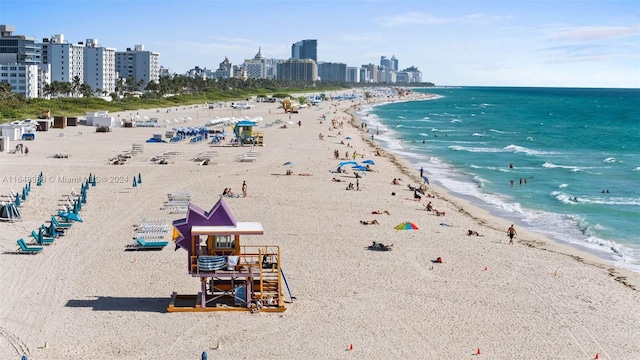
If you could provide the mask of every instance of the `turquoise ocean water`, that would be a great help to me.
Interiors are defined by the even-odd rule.
[[[390,103],[374,107],[363,107],[358,113],[367,123],[370,132],[381,131],[376,140],[381,146],[410,160],[418,171],[422,166],[429,179],[501,217],[512,220],[517,226],[543,233],[556,240],[586,249],[624,268],[640,272],[640,89],[507,88],[489,87],[462,87],[458,88],[434,88],[413,90],[438,95],[434,100]]]

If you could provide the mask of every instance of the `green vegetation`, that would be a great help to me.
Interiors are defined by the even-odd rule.
[[[9,83],[0,83],[0,123],[29,118],[37,119],[43,111],[50,110],[51,116],[82,116],[89,112],[106,110],[110,112],[129,111],[140,109],[161,108],[221,101],[245,100],[254,96],[264,97],[271,96],[279,98],[291,97],[291,93],[323,92],[343,90],[356,87],[372,86],[372,84],[337,83],[321,82],[281,81],[262,79],[251,79],[243,80],[234,78],[214,80],[181,76],[173,77],[162,77],[158,83],[152,82],[142,89],[142,82],[135,82],[131,79],[120,79],[115,92],[111,94],[98,90],[102,95],[109,95],[115,100],[110,102],[94,96],[86,84],[80,84],[80,79],[76,77],[72,83],[53,82],[44,88],[44,92],[53,98],[49,100],[43,98],[27,99],[22,95],[12,93]],[[374,84],[378,86],[404,86],[406,85]],[[428,84],[412,84],[412,86],[434,86]]]

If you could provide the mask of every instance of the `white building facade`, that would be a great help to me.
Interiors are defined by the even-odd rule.
[[[93,91],[96,95],[109,94],[114,93],[117,81],[117,75],[115,67],[115,60],[116,48],[107,48],[100,46],[97,39],[87,39],[84,51],[84,81]]]
[[[133,78],[135,82],[143,81],[142,90],[150,81],[159,82],[160,72],[159,58],[160,54],[156,52],[145,51],[143,45],[135,45],[133,49],[129,48],[123,52],[115,51],[116,70],[119,78]]]
[[[24,95],[28,99],[42,97],[46,97],[43,92],[45,84],[50,84],[51,80],[50,75],[50,68],[49,64],[39,65],[13,64],[9,64],[5,65],[0,65],[0,82],[8,82],[11,86],[11,92]]]
[[[75,44],[69,43],[64,40],[64,35],[59,34],[57,35],[52,35],[51,39],[44,39],[41,45],[42,57],[42,62],[51,65],[51,81],[65,82],[72,83],[75,76],[80,77],[80,84],[84,83],[84,43]]]

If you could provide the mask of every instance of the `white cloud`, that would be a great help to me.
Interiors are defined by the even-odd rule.
[[[621,38],[631,36],[640,36],[640,26],[619,26],[615,27],[599,26],[592,26],[590,27],[579,27],[559,30],[555,33],[549,35],[550,39],[558,40],[575,41],[587,42],[592,41],[604,40]]]
[[[438,17],[429,13],[419,12],[408,12],[406,13],[383,17],[379,18],[381,26],[393,27],[397,26],[422,24],[429,25],[436,25],[454,23],[466,24],[477,23],[485,24],[512,18],[509,16],[494,16],[480,13],[464,15],[455,17]]]

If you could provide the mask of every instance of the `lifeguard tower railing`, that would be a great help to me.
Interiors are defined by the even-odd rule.
[[[237,281],[244,282],[247,286],[247,301],[256,300],[264,300],[266,305],[267,299],[275,299],[275,306],[284,307],[284,300],[282,292],[282,280],[280,264],[280,246],[262,245],[244,245],[239,247],[239,253],[229,249],[217,249],[210,251],[210,255],[197,255],[191,256],[190,265],[192,277],[209,278],[213,280],[226,282],[233,284]],[[221,264],[219,269],[211,270],[202,268],[197,260],[204,258],[220,258],[237,256],[237,262],[234,266],[228,262]]]

